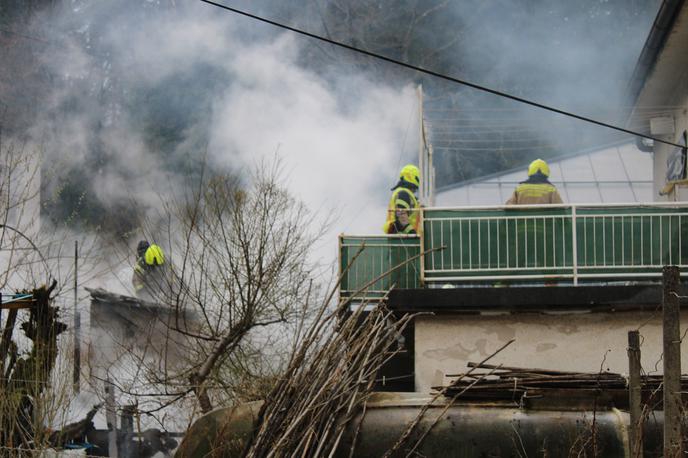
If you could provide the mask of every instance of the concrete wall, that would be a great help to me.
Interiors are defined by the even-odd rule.
[[[128,306],[120,303],[105,303],[93,300],[90,311],[90,340],[88,356],[88,365],[91,376],[103,380],[108,374],[115,379],[125,380],[138,370],[145,374],[144,368],[158,367],[161,376],[165,370],[176,370],[188,364],[189,347],[194,343],[171,329],[175,326],[175,315],[162,308],[158,309]],[[197,322],[192,316],[180,317],[180,322],[188,326],[190,332],[197,331]]]
[[[415,391],[427,392],[434,386],[446,384],[448,380],[444,375],[466,372],[468,362],[479,362],[511,339],[516,340],[488,363],[521,367],[573,371],[597,372],[601,369],[619,373],[628,373],[627,352],[627,331],[640,328],[642,339],[642,366],[647,373],[662,373],[661,310],[656,313],[642,312],[589,313],[556,315],[534,314],[499,315],[442,315],[417,317],[415,328]],[[682,368],[688,369],[688,342],[682,345]],[[688,311],[682,314],[682,322],[688,323]]]

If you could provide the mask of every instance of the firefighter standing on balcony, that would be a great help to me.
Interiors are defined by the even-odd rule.
[[[386,234],[419,234],[419,208],[420,206],[415,194],[420,184],[420,174],[419,169],[414,165],[410,164],[403,167],[400,173],[400,178],[398,182],[392,189],[393,193],[389,202],[387,213],[387,218],[385,223],[383,229]]]
[[[519,184],[506,204],[511,205],[557,204],[563,202],[556,187],[548,180],[550,173],[549,167],[545,161],[540,158],[530,163],[528,170],[528,179]]]

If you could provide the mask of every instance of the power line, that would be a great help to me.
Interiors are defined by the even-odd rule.
[[[475,89],[558,114],[629,134],[684,149],[684,146],[607,123],[549,106],[523,98],[473,83],[410,64],[379,54],[359,48],[290,26],[235,8],[209,0],[200,0],[201,2],[280,28],[327,43],[403,67]]]

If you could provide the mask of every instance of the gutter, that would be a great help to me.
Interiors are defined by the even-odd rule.
[[[634,108],[629,115],[627,120],[627,124],[633,116],[635,112],[635,107],[639,96],[648,77],[654,68],[658,57],[665,45],[670,32],[672,29],[679,12],[684,6],[686,0],[664,0],[661,5],[650,32],[637,62],[631,78],[627,87],[627,92]]]

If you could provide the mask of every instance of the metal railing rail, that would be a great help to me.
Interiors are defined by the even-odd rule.
[[[340,270],[341,281],[340,288],[340,295],[349,296],[373,279],[419,253],[421,244],[420,237],[413,235],[384,235],[352,236],[343,234],[339,236]],[[388,276],[379,280],[369,287],[363,294],[369,298],[380,297],[385,294],[393,287],[407,289],[419,288],[421,284],[421,272],[420,259],[401,267]]]
[[[577,284],[581,281],[615,281],[660,278],[663,265],[672,264],[684,268],[688,267],[688,203],[608,204],[512,206],[481,206],[454,208],[426,208],[421,211],[423,237],[403,235],[340,235],[340,273],[344,273],[340,290],[342,295],[350,295],[375,277],[425,250],[425,255],[376,283],[365,293],[369,296],[380,296],[393,286],[397,288],[421,288],[427,283],[453,282],[465,284],[473,282],[516,281],[543,283],[557,280]],[[358,250],[362,250],[355,262],[351,263]],[[442,246],[443,250],[432,250]]]
[[[613,279],[659,277],[664,264],[688,266],[688,247],[683,246],[688,240],[688,203],[672,203],[651,204],[613,204],[530,206],[507,207],[433,208],[424,210],[424,237],[428,246],[447,245],[447,250],[428,254],[425,259],[424,282],[463,282],[512,279],[525,280],[571,279],[575,285],[581,279],[606,278]]]

